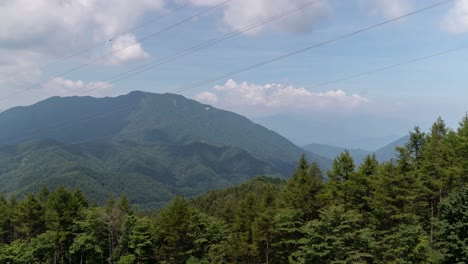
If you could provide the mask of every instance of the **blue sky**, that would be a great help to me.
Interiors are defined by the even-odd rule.
[[[39,1],[15,0],[0,6],[0,58],[0,110],[19,105],[27,105],[51,96],[64,96],[75,95],[112,96],[138,90],[162,93],[184,88],[191,84],[239,69],[394,18],[441,1],[427,0],[325,0],[283,18],[187,56],[124,80],[104,86],[122,73],[160,58],[173,55],[193,46],[296,7],[310,1],[306,0],[232,0],[221,7],[174,28],[66,75],[47,81],[52,77],[139,40],[222,2],[213,0],[100,1],[96,0]],[[315,142],[354,147],[374,148],[378,144],[362,143],[377,138],[393,138],[404,135],[416,124],[426,130],[439,115],[453,128],[468,109],[468,90],[466,86],[466,66],[468,62],[468,48],[414,63],[328,85],[317,85],[455,48],[468,44],[468,0],[453,0],[441,6],[309,51],[239,74],[218,80],[184,92],[184,96],[242,114],[281,133],[299,145]],[[106,44],[68,60],[55,63],[57,59],[109,39]],[[192,5],[153,23],[147,21],[191,1]],[[140,29],[121,35],[141,23],[148,23]],[[52,66],[44,69],[40,66],[53,62]],[[29,91],[15,94],[25,88]]]

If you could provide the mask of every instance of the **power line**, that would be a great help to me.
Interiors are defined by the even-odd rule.
[[[436,57],[468,48],[468,45],[464,45],[459,47],[451,49],[425,56],[416,58],[402,62],[394,64],[381,67],[376,69],[361,73],[341,78],[325,82],[320,83],[313,86],[312,88],[317,88],[349,80],[387,70],[401,66],[410,64]],[[227,110],[236,108],[241,106],[250,105],[254,104],[258,102],[266,102],[273,98],[279,97],[292,94],[299,92],[298,90],[289,92],[278,94],[273,95],[266,98],[259,99],[249,103],[245,103],[233,105],[226,107]]]
[[[324,46],[355,35],[405,18],[437,7],[452,1],[454,0],[445,0],[417,10],[405,14],[383,22],[340,36],[296,51],[262,62],[237,70],[228,73],[220,76],[214,77],[195,83],[188,85],[183,88],[167,91],[173,93],[179,93],[202,86],[203,85],[241,73],[281,60],[319,47]],[[193,47],[186,50],[192,50],[194,51],[187,54],[176,55],[164,58],[166,60],[159,63],[145,68],[125,76],[114,79],[104,85],[93,88],[92,90],[105,87],[111,84],[127,79],[140,73],[144,72],[163,64],[192,53],[200,49],[197,47]],[[203,44],[199,46],[210,46],[220,41],[215,40],[213,44]],[[136,69],[123,73],[123,74],[134,71]],[[235,31],[237,33],[229,33],[232,34],[240,34]],[[245,28],[241,30],[248,31]],[[222,36],[221,38],[227,38]]]
[[[222,2],[201,12],[191,16],[177,23],[167,27],[159,31],[142,38],[139,40],[127,45],[127,46],[118,49],[99,57],[78,66],[46,80],[47,81],[40,82],[32,86],[26,88],[2,98],[0,98],[0,101],[3,101],[11,97],[25,92],[34,88],[39,87],[51,81],[64,76],[68,74],[90,65],[105,58],[109,56],[117,53],[130,47],[143,42],[160,34],[183,24],[191,21],[195,18],[218,8],[233,0],[226,0]]]
[[[442,55],[452,52],[460,50],[468,47],[468,44],[460,47],[443,51],[430,55],[387,66],[363,73],[354,75],[348,77],[342,78],[332,81],[327,82],[320,84],[321,86],[346,80],[377,72],[407,64]],[[311,49],[314,47],[322,46],[326,44],[331,43],[355,34],[369,30],[378,26],[384,25],[402,18],[407,17],[414,14],[422,12],[451,1],[452,0],[447,0],[415,11],[387,21],[362,29],[333,39],[301,50],[299,50],[303,52]],[[131,105],[127,105],[121,108],[117,108],[112,111],[96,116],[89,118],[82,119],[79,123],[89,121],[103,116],[109,114],[124,110],[134,106],[133,104]],[[297,51],[269,60],[270,61],[276,61],[280,58],[284,58],[300,53]],[[68,144],[78,144],[99,139],[103,137],[98,138],[86,140]],[[264,62],[262,63],[255,64],[249,67],[254,68],[253,66],[268,64]],[[69,122],[69,124],[65,124],[65,127],[70,126],[77,122]],[[240,70],[246,71],[247,67]],[[187,88],[194,88],[194,86],[192,85]],[[241,105],[231,106],[233,108]],[[126,79],[127,77],[121,77]],[[199,84],[203,82],[199,82],[197,85]],[[185,89],[181,91],[189,90]],[[113,137],[114,135],[108,136]],[[213,79],[209,79],[214,81]]]
[[[178,54],[172,55],[174,56],[169,56],[159,59],[154,62],[143,65],[121,74],[122,75],[130,73],[136,70],[142,69],[149,70],[166,63],[186,56],[200,50],[236,36],[271,22],[278,19],[289,15],[293,13],[304,9],[322,1],[320,0],[310,1],[303,4],[287,11],[278,14],[256,23],[237,30],[233,31],[204,43],[192,47],[184,50]]]
[[[426,56],[413,59],[399,63],[386,66],[362,73],[343,78],[338,79],[322,83],[315,86],[314,87],[324,86],[330,84],[339,82],[382,71],[400,66],[409,64],[439,56],[441,56],[453,52],[468,48],[468,45],[464,45],[457,48],[455,48],[436,53]],[[120,108],[116,108],[111,111],[105,113],[98,116],[96,116],[85,118],[76,122],[71,122],[67,123],[62,126],[52,127],[45,131],[52,131],[69,127],[77,123],[83,123],[87,121],[90,121],[101,118],[108,115],[129,109],[135,106],[135,104],[124,105],[124,106]],[[104,139],[111,138],[116,135],[107,135],[109,136],[104,136],[63,144],[64,145],[76,145],[94,141]],[[142,131],[146,128],[140,128],[122,132],[118,135],[135,133],[141,131]],[[257,100],[258,101],[266,101],[271,98],[276,97],[282,96],[295,93],[293,92],[287,93],[280,94],[266,98],[267,99]],[[232,109],[241,106],[251,104],[237,104],[224,109]],[[46,147],[45,149],[56,148],[57,146]],[[30,137],[24,137],[25,139]]]
[[[132,28],[129,30],[120,33],[104,41],[97,43],[86,48],[64,56],[42,66],[39,66],[38,70],[43,70],[49,67],[58,63],[66,61],[72,58],[77,56],[88,52],[102,45],[104,45],[112,41],[118,37],[122,35],[127,34],[144,27],[159,20],[163,18],[171,15],[192,5],[191,3],[187,3],[172,10],[162,15],[157,16]],[[1,81],[16,79],[26,74],[25,73],[21,73],[16,75],[8,77],[0,80]]]
[[[155,68],[159,66],[170,62],[187,56],[205,48],[209,47],[226,40],[246,32],[264,25],[273,21],[281,18],[291,14],[298,11],[302,10],[321,1],[322,0],[313,0],[315,1],[310,1],[302,5],[284,12],[278,14],[253,24],[237,30],[228,33],[208,41],[195,46],[191,47],[173,55],[164,57],[153,62],[143,65],[122,73],[118,76],[123,76],[114,79],[101,86],[94,87],[93,90],[105,87],[109,85],[125,79],[129,78],[138,74]],[[75,91],[83,90],[87,88],[81,88]]]
[[[221,79],[257,68],[296,55],[328,44],[333,43],[338,41],[358,34],[402,19],[437,7],[452,1],[454,0],[446,0],[417,10],[397,17],[383,22],[379,23],[373,25],[341,36],[301,49],[268,60],[255,64],[246,67],[238,70],[233,71],[223,75],[211,78],[189,85],[186,88],[170,91],[176,93],[180,93]]]
[[[196,46],[194,46],[179,53],[173,56],[166,57],[168,58],[179,58],[188,55],[185,51],[190,51],[192,53],[203,48],[213,45],[227,39],[248,31],[271,22],[275,20],[283,17],[308,7],[321,1],[322,0],[317,0],[313,1],[310,1],[302,5],[297,7],[281,13],[238,30],[236,30]],[[102,85],[98,86],[77,95],[81,95],[87,93],[91,90],[102,88],[111,84],[114,82],[130,77],[131,76],[125,76],[113,80]],[[70,126],[74,123],[72,122],[67,123],[59,123],[58,126],[49,127],[48,130],[53,130],[57,128],[65,128]],[[105,115],[121,111],[133,106],[134,105],[126,105],[121,108],[117,108],[105,114]],[[98,116],[88,117],[76,122],[84,122],[99,118],[103,115],[100,115]],[[35,129],[30,132],[34,132],[38,130],[44,131],[42,129]],[[81,88],[75,91],[83,90],[87,88]],[[139,72],[136,72],[131,75],[135,75]],[[134,70],[130,70],[130,72]]]

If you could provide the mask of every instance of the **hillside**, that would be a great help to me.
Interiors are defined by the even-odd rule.
[[[179,263],[426,263],[463,263],[468,257],[468,185],[468,169],[468,114],[458,130],[449,131],[442,119],[438,119],[427,134],[418,132],[419,144],[404,146],[404,153],[393,162],[380,163],[370,158],[360,167],[349,166],[349,157],[338,159],[329,175],[329,180],[324,181],[324,175],[318,167],[301,158],[293,175],[288,179],[258,176],[239,185],[211,191],[189,199],[178,196],[159,210],[140,210],[132,206],[126,197],[111,197],[101,206],[92,203],[93,199],[79,190],[60,187],[53,190],[41,189],[37,195],[32,194],[16,199],[7,199],[0,195],[0,263]],[[157,153],[171,152],[161,157],[180,156],[178,162],[193,161],[198,165],[211,163],[239,173],[250,165],[236,166],[236,153],[243,151],[224,147],[214,148],[200,142],[154,152],[146,144],[133,146],[133,150],[147,154],[134,161],[135,154],[119,151],[126,143],[106,143],[71,147],[57,144],[58,151],[54,158],[73,167],[71,156],[85,164],[93,164],[93,158],[103,162],[98,168],[113,168],[131,179],[135,174],[127,174],[138,163],[149,164],[156,161]],[[0,155],[32,151],[43,151],[33,156],[7,160],[0,168],[12,162],[20,163],[19,167],[27,167],[28,163],[41,162],[40,154],[51,154],[43,147],[54,142],[38,142],[1,149]],[[161,169],[171,169],[175,164],[167,164],[165,159],[160,165]],[[159,191],[158,186],[147,186],[156,195]],[[203,183],[205,177],[191,179]],[[90,171],[89,178],[100,178]],[[251,168],[258,168],[261,163],[253,163]],[[185,166],[183,170],[193,169],[192,164]],[[159,181],[164,182],[175,180],[170,177]],[[48,169],[40,167],[45,176]],[[417,149],[423,149],[415,159]]]
[[[243,116],[206,105],[179,95],[169,94],[157,94],[142,92],[133,92],[127,95],[111,98],[75,97],[54,97],[28,107],[17,107],[6,111],[0,114],[0,126],[9,128],[0,131],[0,145],[19,143],[35,139],[52,139],[66,143],[87,140],[99,139],[105,137],[120,140],[131,140],[141,142],[172,144],[183,144],[200,141],[213,145],[240,147],[261,158],[273,164],[275,168],[286,174],[290,173],[303,150],[275,132],[252,122]]]
[[[29,192],[36,192],[44,185],[54,188],[60,185],[83,189],[85,193],[100,203],[106,200],[110,193],[128,195],[132,202],[139,204],[144,207],[156,207],[168,201],[175,195],[192,196],[211,189],[216,189],[241,183],[258,174],[275,174],[274,170],[268,163],[254,157],[242,149],[231,147],[217,147],[202,143],[192,143],[185,145],[174,145],[166,146],[158,145],[119,143],[97,142],[74,145],[64,145],[60,143],[48,141],[36,142],[0,148],[0,165],[1,169],[0,186],[0,192],[7,193],[15,193],[21,196]]]
[[[238,184],[260,174],[288,177],[292,171],[303,150],[278,134],[252,122],[245,117],[190,100],[180,95],[133,92],[127,95],[111,98],[73,97],[54,97],[28,107],[16,107],[0,114],[0,127],[7,128],[0,131],[0,162],[3,166],[0,172],[0,192],[22,194],[39,189],[41,185],[56,186],[60,184],[79,187],[100,202],[110,193],[127,193],[134,203],[151,206],[166,202],[174,195],[195,195],[208,190],[221,188]],[[331,161],[313,153],[308,153],[309,157],[318,162],[325,169],[330,167]]]

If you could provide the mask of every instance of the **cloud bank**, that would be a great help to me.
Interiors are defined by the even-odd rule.
[[[296,88],[290,85],[286,85],[273,83],[269,84],[261,85],[246,82],[238,83],[233,80],[229,80],[223,85],[218,85],[209,91],[205,91],[194,96],[194,98],[199,101],[221,108],[234,111],[243,110],[249,111],[250,115],[259,115],[290,112],[337,111],[351,111],[369,103],[368,99],[356,94],[349,95],[342,90],[338,90],[322,92],[312,92],[304,88]]]
[[[60,59],[78,51],[84,50],[97,44],[110,40],[108,45],[94,52],[102,52],[106,54],[122,48],[136,41],[135,35],[129,34],[116,36],[133,28],[143,17],[146,13],[164,11],[165,0],[114,0],[110,1],[92,0],[9,0],[0,2],[0,15],[1,19],[0,28],[0,96],[5,96],[33,85],[49,77],[44,77],[40,66]],[[136,44],[100,62],[102,64],[110,64],[119,65],[145,59],[150,56],[143,48],[141,44]],[[40,93],[36,91],[32,91],[23,94],[15,99],[18,104],[23,104],[34,100]],[[80,54],[83,61],[88,61],[91,57],[103,55],[90,53]],[[43,95],[50,95],[51,89],[42,88]],[[58,79],[51,82],[56,87],[63,79]],[[75,88],[79,83],[74,83]]]
[[[266,19],[281,13],[295,8],[311,1],[309,0],[235,0],[226,4],[223,15],[223,23],[230,29],[237,30]],[[293,14],[246,32],[246,34],[254,35],[266,30],[277,30],[299,34],[309,32],[321,21],[328,17],[330,11],[327,5],[322,1],[298,11]],[[185,0],[195,5],[202,6],[213,6],[218,4],[222,1],[216,0]]]

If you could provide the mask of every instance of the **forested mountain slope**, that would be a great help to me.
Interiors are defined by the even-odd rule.
[[[43,186],[54,188],[60,185],[81,189],[94,201],[102,203],[111,194],[127,194],[132,203],[138,204],[144,208],[157,207],[169,201],[175,195],[193,196],[208,190],[220,188],[241,183],[256,175],[263,174],[275,175],[275,171],[270,164],[253,156],[246,151],[239,148],[229,147],[217,147],[203,143],[197,142],[181,145],[165,145],[149,144],[96,142],[71,145],[50,141],[41,141],[17,145],[13,147],[0,147],[0,192],[23,195],[29,192],[36,192]]]
[[[278,170],[291,171],[295,160],[302,154],[303,150],[278,134],[252,122],[246,118],[234,113],[214,108],[208,105],[202,104],[179,95],[169,94],[157,94],[142,92],[133,92],[127,95],[111,98],[73,97],[54,97],[28,107],[15,107],[0,114],[0,127],[5,128],[0,131],[0,144],[14,144],[36,139],[52,139],[66,143],[87,140],[99,139],[105,137],[114,139],[169,144],[183,144],[200,141],[213,145],[240,147],[276,166]]]
[[[246,118],[231,112],[217,109],[179,95],[133,92],[127,95],[111,98],[73,97],[54,97],[27,107],[17,107],[0,113],[0,164],[0,192],[22,194],[39,189],[41,185],[53,186],[62,185],[80,188],[96,201],[102,201],[111,193],[126,193],[132,201],[146,207],[155,206],[168,201],[175,195],[192,196],[208,190],[221,188],[238,184],[260,174],[288,177],[303,150],[278,134],[252,122]],[[310,153],[311,159],[318,162],[325,169],[331,168],[331,160]]]

